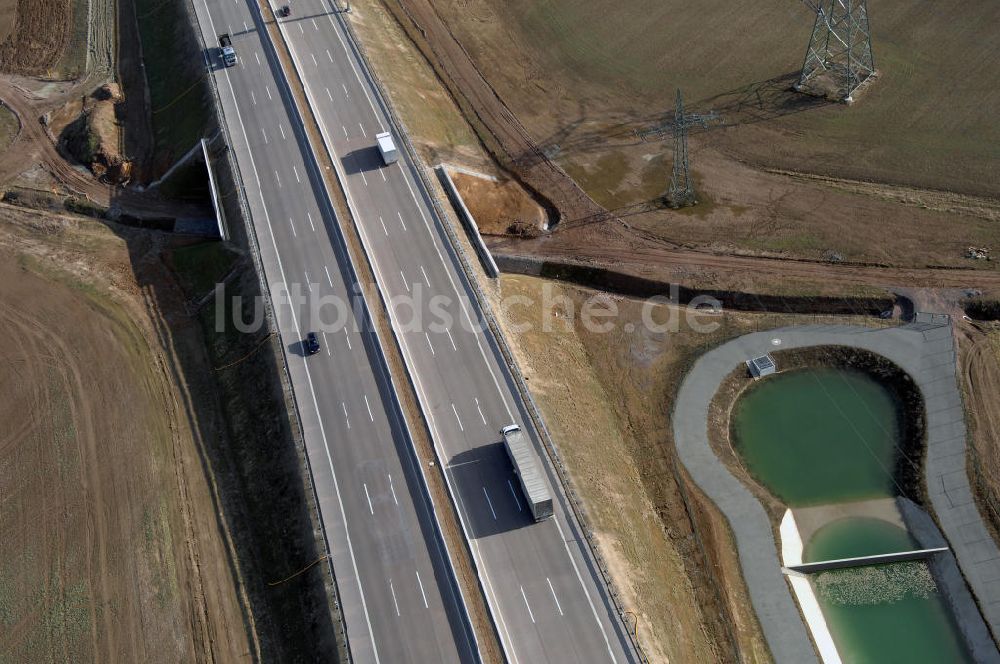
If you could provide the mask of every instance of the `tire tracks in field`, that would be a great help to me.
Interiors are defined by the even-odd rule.
[[[9,181],[25,170],[30,162],[39,163],[58,180],[71,190],[97,204],[110,205],[112,187],[101,184],[91,177],[80,172],[68,164],[58,151],[39,119],[41,114],[27,98],[24,92],[6,80],[0,79],[0,100],[18,116],[21,128],[17,138],[0,159],[0,182]]]
[[[119,649],[117,631],[112,623],[112,600],[114,595],[109,584],[109,559],[106,534],[108,530],[104,489],[99,474],[101,463],[93,418],[93,405],[83,396],[88,394],[79,364],[73,351],[63,339],[50,331],[36,319],[8,308],[3,314],[8,322],[49,352],[40,356],[49,362],[43,362],[42,370],[54,370],[63,382],[74,430],[82,472],[76,474],[83,492],[87,518],[87,544],[85,553],[88,570],[88,582],[97,595],[90,602],[92,644],[94,659],[98,661],[111,661],[126,654]],[[128,653],[127,661],[139,661],[135,652]],[[102,653],[97,649],[103,644],[107,650]],[[120,509],[128,509],[128,505],[115,505]],[[65,582],[65,575],[60,575],[60,582]],[[51,408],[46,408],[43,412],[51,412]],[[68,652],[67,660],[73,659]],[[98,630],[103,635],[98,639]]]
[[[660,280],[665,284],[676,283],[693,288],[713,289],[730,280],[740,280],[749,275],[773,284],[794,280],[842,287],[867,286],[886,288],[897,286],[965,289],[971,287],[1000,292],[1000,273],[990,270],[936,266],[910,267],[870,264],[832,263],[815,260],[730,254],[694,249],[666,242],[653,242],[646,236],[623,226],[618,233],[594,232],[589,228],[567,228],[550,235],[532,239],[487,236],[489,248],[497,254],[511,257],[528,256],[555,264],[606,267],[643,278]]]
[[[956,327],[960,352],[959,363],[960,377],[964,390],[967,416],[971,424],[972,447],[974,455],[969,464],[978,463],[972,474],[974,480],[984,479],[991,485],[985,486],[979,481],[974,481],[971,486],[980,494],[978,502],[988,524],[993,526],[995,538],[1000,530],[1000,440],[1000,401],[996,398],[1000,391],[1000,363],[994,355],[993,340],[978,324],[965,324]]]

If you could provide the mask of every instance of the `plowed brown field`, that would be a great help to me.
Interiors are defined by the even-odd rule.
[[[17,0],[12,29],[0,45],[0,71],[28,75],[45,75],[59,61],[68,43],[70,33],[72,12],[72,0]]]
[[[123,241],[100,224],[0,206],[0,423],[0,488],[0,661],[112,661],[131,662],[240,661],[249,650],[233,580],[226,567],[226,552],[192,435],[179,404],[179,387],[172,382]]]
[[[994,537],[1000,539],[1000,401],[997,397],[1000,392],[1000,323],[964,323],[959,327],[957,335],[959,343],[959,362],[971,433],[970,477],[978,495],[980,508],[994,532]]]

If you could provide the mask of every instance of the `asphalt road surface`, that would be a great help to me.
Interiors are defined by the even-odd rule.
[[[557,498],[555,518],[534,524],[500,442],[499,428],[518,422],[541,448],[494,339],[478,325],[480,308],[407,156],[386,168],[375,146],[375,134],[390,128],[385,112],[332,4],[319,0],[293,0],[292,15],[280,23],[328,146],[334,156],[384,298],[401,304],[392,310],[393,323],[457,503],[507,656],[514,663],[631,661],[633,657],[621,628],[550,468],[545,471]],[[372,334],[325,325],[309,308],[276,302],[276,313],[289,364],[343,604],[351,649],[356,661],[437,662],[474,659],[475,646],[440,543],[376,339]],[[205,42],[213,47],[217,34],[229,31],[241,62],[235,68],[220,68],[215,48],[209,50],[234,149],[247,190],[267,281],[275,295],[283,284],[300,284],[308,301],[331,294],[346,298],[355,281],[345,250],[277,63],[259,33],[261,14],[247,0],[196,0]],[[298,341],[309,331],[325,329],[321,354],[303,359]]]
[[[206,44],[212,45],[218,33],[230,31],[241,63],[233,68],[220,68],[215,47],[206,51],[215,75],[252,214],[266,279],[275,300],[275,314],[288,361],[324,525],[341,594],[350,648],[356,661],[411,662],[476,661],[475,646],[462,609],[400,415],[389,398],[392,392],[376,341],[360,323],[343,326],[337,334],[321,334],[321,353],[305,358],[300,341],[317,326],[309,305],[281,303],[284,284],[300,289],[307,300],[334,294],[346,302],[355,281],[331,212],[318,186],[314,167],[303,147],[307,144],[289,110],[285,87],[273,76],[276,70],[259,38],[249,6],[242,2],[198,0],[196,4]]]

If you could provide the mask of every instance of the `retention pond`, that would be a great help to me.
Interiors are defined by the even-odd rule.
[[[750,473],[788,506],[793,507],[895,495],[894,472],[898,456],[897,406],[893,397],[886,389],[863,373],[820,368],[798,370],[773,376],[752,387],[738,403],[733,416],[733,440]]]
[[[828,368],[808,368],[772,376],[751,387],[737,403],[731,419],[733,443],[751,476],[792,509],[812,506],[900,495],[898,464],[909,462],[900,439],[901,407],[892,393],[865,373]],[[844,662],[959,662],[970,661],[961,636],[924,560],[821,572],[810,579],[838,652]],[[804,563],[911,550],[920,547],[904,529],[878,518],[840,518],[818,529],[805,544]]]

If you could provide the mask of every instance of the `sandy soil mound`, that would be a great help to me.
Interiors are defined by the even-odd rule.
[[[453,171],[451,176],[465,203],[482,233],[502,235],[506,234],[533,237],[538,235],[547,223],[545,210],[533,200],[525,191],[513,181],[497,181]]]
[[[65,150],[81,163],[85,165],[102,181],[112,184],[126,184],[131,176],[131,162],[123,157],[120,150],[121,142],[121,127],[117,119],[116,109],[124,100],[120,87],[113,82],[102,86],[82,102],[71,102],[71,108],[80,108],[78,117],[63,128],[60,134],[60,143]]]

